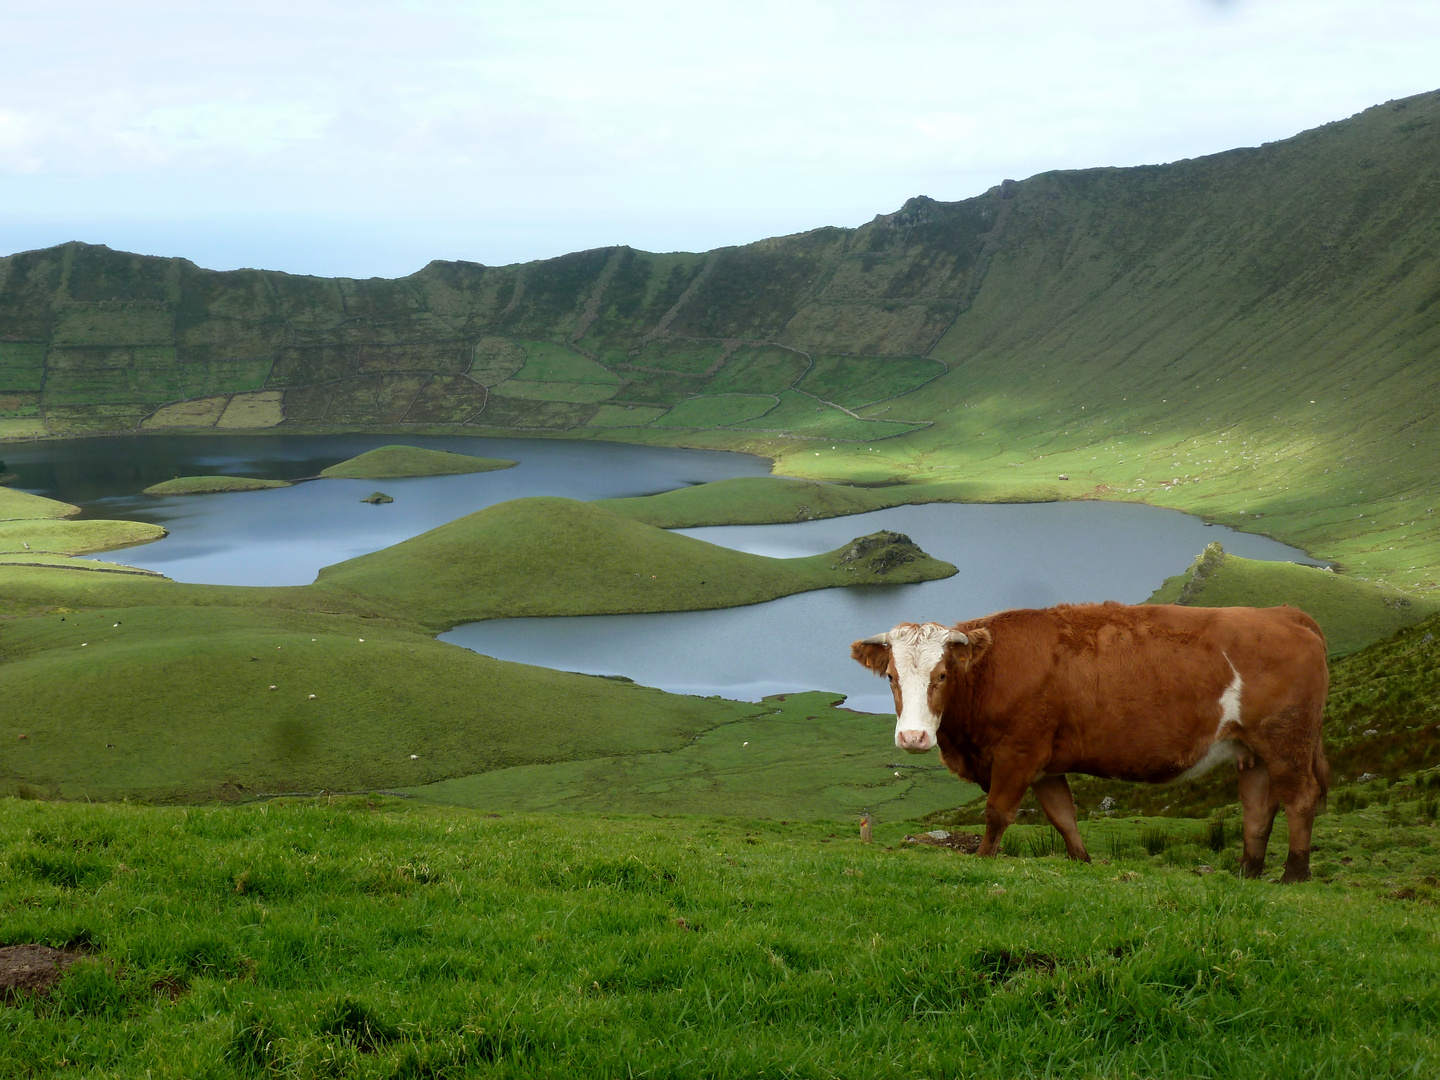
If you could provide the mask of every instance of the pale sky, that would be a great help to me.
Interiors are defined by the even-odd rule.
[[[700,250],[828,225],[855,226],[919,193],[950,201],[1046,170],[1165,162],[1286,137],[1390,99],[1440,88],[1440,4],[1432,0],[768,0],[667,0],[0,0],[0,254],[78,239],[151,254],[181,255],[216,270],[247,266],[329,275],[402,276],[439,257],[500,264],[623,242],[652,251]]]

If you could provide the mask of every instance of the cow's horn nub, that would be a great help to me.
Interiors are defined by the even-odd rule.
[[[945,644],[960,644],[964,645],[969,644],[969,639],[967,635],[957,630],[952,630],[947,633],[945,640]]]
[[[867,638],[862,640],[859,644],[872,645],[890,645],[890,632],[885,632]]]

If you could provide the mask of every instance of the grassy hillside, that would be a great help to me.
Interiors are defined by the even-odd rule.
[[[1440,598],[1417,597],[1373,583],[1347,578],[1325,569],[1297,564],[1244,559],[1224,552],[1220,544],[1212,542],[1185,572],[1168,579],[1147,601],[1153,603],[1178,603],[1204,607],[1293,605],[1307,612],[1323,627],[1331,657],[1353,652],[1440,611]]]
[[[377,448],[322,470],[320,476],[330,478],[376,479],[404,477],[450,475],[490,471],[513,467],[518,463],[505,459],[486,458],[403,445],[392,445]]]
[[[849,819],[866,810],[886,821],[910,820],[969,801],[980,794],[978,786],[961,782],[929,760],[920,769],[907,762],[895,768],[897,754],[888,736],[894,718],[837,710],[838,695],[812,692],[766,698],[755,714],[716,726],[681,748],[577,761],[500,769],[409,790],[423,800],[490,810],[525,811],[603,811],[622,814],[688,814],[777,819]]]
[[[897,583],[944,578],[956,572],[952,565],[928,557],[912,544],[885,543],[861,554],[845,549],[806,558],[776,559],[731,550],[644,524],[599,506],[561,498],[541,497],[510,501],[476,512],[386,549],[322,569],[316,585],[321,591],[363,597],[439,630],[470,620],[517,616],[691,610],[755,603],[810,589],[869,583]]]
[[[62,798],[143,797],[173,802],[248,797],[258,791],[388,789],[521,764],[680,748],[702,730],[755,713],[757,706],[676,696],[622,682],[496,662],[396,623],[346,614],[243,607],[117,607],[11,620],[0,626],[5,662],[0,665],[0,738],[8,748],[0,772],[0,788]]]
[[[899,844],[906,827],[881,822],[873,845],[860,844],[853,823],[802,825],[737,820],[495,815],[359,799],[209,810],[0,802],[0,941],[71,948],[73,965],[45,998],[19,997],[1,1008],[0,1073],[26,1077],[419,1076],[927,1077],[944,1076],[1427,1076],[1435,1071],[1437,1011],[1434,829],[1377,826],[1369,811],[1319,820],[1315,853],[1334,878],[1286,888],[1193,871],[1201,852],[1192,846],[1147,857],[1139,845],[1147,823],[1085,824],[1097,851],[1111,838],[1125,853],[1089,867],[1033,855],[982,861],[945,850]],[[1391,867],[1341,855],[1354,832],[1375,837]]]
[[[66,518],[78,514],[79,508],[70,504],[45,498],[11,488],[0,486],[0,521],[11,521]]]

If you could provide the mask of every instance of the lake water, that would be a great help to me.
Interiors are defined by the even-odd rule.
[[[1133,504],[1074,502],[1038,504],[904,506],[851,517],[784,525],[703,528],[680,531],[724,546],[782,558],[831,551],[854,537],[885,528],[907,533],[927,553],[955,564],[960,572],[947,580],[909,585],[847,587],[804,593],[758,605],[712,611],[633,615],[506,619],[463,625],[440,637],[496,658],[594,674],[620,675],[674,692],[754,700],[769,694],[818,688],[847,694],[849,707],[874,712],[894,711],[887,684],[849,659],[849,642],[906,621],[951,623],[1007,608],[1108,600],[1143,602],[1166,577],[1182,572],[1208,542],[1219,540],[1228,551],[1248,558],[1315,563],[1302,551],[1265,538],[1215,526],[1174,511]]]
[[[770,475],[769,461],[750,455],[597,442],[459,437],[399,437],[390,435],[262,436],[122,437],[5,445],[0,452],[22,489],[82,506],[84,517],[147,521],[167,527],[172,535],[157,543],[127,549],[120,561],[191,583],[280,586],[312,583],[321,567],[388,546],[495,503],[526,496],[553,495],[586,500],[643,495],[731,477]],[[146,486],[181,475],[238,475],[287,480],[316,476],[322,469],[376,447],[397,443],[520,462],[515,468],[456,476],[373,480],[321,480],[265,491],[157,498],[141,494]],[[394,497],[395,503],[376,506],[360,502],[377,488]]]
[[[743,608],[665,614],[497,620],[458,627],[441,638],[497,658],[593,674],[623,675],[669,691],[755,700],[767,694],[816,688],[846,693],[852,707],[883,713],[891,708],[887,685],[848,659],[848,642],[907,621],[953,622],[1005,608],[1103,600],[1142,601],[1167,577],[1182,571],[1209,541],[1220,540],[1228,551],[1250,558],[1311,562],[1300,550],[1174,512],[1130,503],[1074,502],[1041,504],[907,506],[851,517],[793,524],[692,529],[685,533],[724,546],[777,557],[817,554],[884,527],[906,533],[930,554],[955,564],[961,573],[942,582],[822,590]],[[499,501],[536,494],[591,499],[649,494],[729,477],[768,475],[768,462],[748,455],[594,442],[378,435],[111,437],[7,446],[1,454],[25,490],[75,503],[87,517],[145,520],[172,530],[161,542],[125,550],[119,560],[192,583],[288,585],[311,583],[321,567],[387,546]],[[140,493],[145,486],[179,475],[224,474],[295,480],[378,446],[397,442],[521,462],[513,469],[459,476],[374,481],[324,480],[268,491],[156,499]],[[393,505],[371,506],[359,501],[377,488],[395,497]]]

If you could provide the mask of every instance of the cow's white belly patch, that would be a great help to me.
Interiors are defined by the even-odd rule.
[[[1219,698],[1221,714],[1213,740],[1206,752],[1198,761],[1178,777],[1176,781],[1185,781],[1197,778],[1222,762],[1237,759],[1246,749],[1234,738],[1221,738],[1228,725],[1241,726],[1241,696],[1243,681],[1239,673],[1223,652],[1234,676]]]

